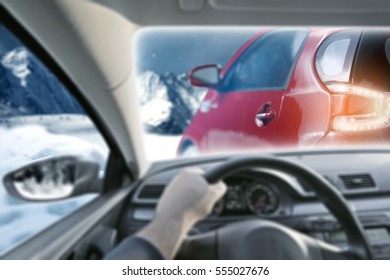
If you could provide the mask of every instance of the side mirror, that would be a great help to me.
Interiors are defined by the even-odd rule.
[[[189,74],[189,79],[191,84],[195,86],[206,87],[214,87],[219,85],[220,83],[220,73],[221,69],[219,65],[213,64],[209,65],[207,65],[199,66],[191,70]]]
[[[98,192],[102,191],[102,180],[99,176],[99,164],[95,162],[85,160],[72,156],[60,156],[36,161],[14,171],[7,173],[4,178],[4,185],[9,194],[20,199],[30,201],[51,201],[63,199],[87,193]]]

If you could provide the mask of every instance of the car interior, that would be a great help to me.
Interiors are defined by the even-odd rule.
[[[317,2],[302,0],[297,1],[170,0],[161,1],[145,0],[81,0],[77,1],[57,0],[1,0],[0,22],[16,35],[58,78],[81,104],[102,135],[110,150],[103,179],[97,180],[98,166],[66,156],[67,161],[74,162],[92,184],[87,186],[80,183],[72,195],[93,192],[98,194],[96,198],[1,255],[0,259],[102,259],[124,239],[138,232],[153,220],[158,202],[168,184],[184,167],[197,167],[204,170],[204,177],[210,184],[223,180],[227,186],[227,193],[212,209],[212,213],[193,227],[179,249],[177,259],[390,259],[390,148],[384,144],[359,147],[334,147],[322,149],[288,149],[260,152],[229,153],[151,161],[145,155],[149,143],[144,141],[136,91],[134,40],[138,31],[149,27],[290,26],[330,27],[351,26],[386,28],[390,23],[390,1],[335,1]],[[18,178],[6,177],[5,182],[27,176],[18,172]],[[63,178],[66,183],[78,174]]]

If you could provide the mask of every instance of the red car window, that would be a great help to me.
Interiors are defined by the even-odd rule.
[[[242,56],[236,61],[226,77],[224,84],[227,91],[233,91],[259,89],[261,90],[270,89],[283,89],[287,87],[290,75],[304,41],[307,35],[307,31],[303,30],[279,30],[270,32],[262,36],[248,48]]]

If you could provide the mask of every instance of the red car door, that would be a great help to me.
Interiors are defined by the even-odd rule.
[[[280,113],[281,103],[284,95],[287,91],[291,74],[300,51],[308,33],[304,30],[280,30],[267,32],[239,51],[221,72],[223,77],[219,86],[215,89],[210,89],[202,102],[198,111],[188,131],[197,128],[200,149],[205,152],[227,151],[259,148],[260,149],[268,149],[273,147],[276,141],[278,126],[278,117]]]
[[[277,119],[282,97],[285,92],[284,90],[266,91],[254,91],[217,93],[216,91],[209,92],[202,104],[202,110],[197,120],[204,124],[203,127],[204,131],[201,143],[201,149],[206,152],[229,151],[259,148],[263,149],[273,147],[277,131]]]

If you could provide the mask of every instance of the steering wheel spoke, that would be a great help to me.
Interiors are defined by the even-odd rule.
[[[217,250],[217,231],[213,230],[205,233],[202,233],[190,236],[185,239],[181,245],[180,249],[175,259],[190,259],[195,260],[218,259]]]

